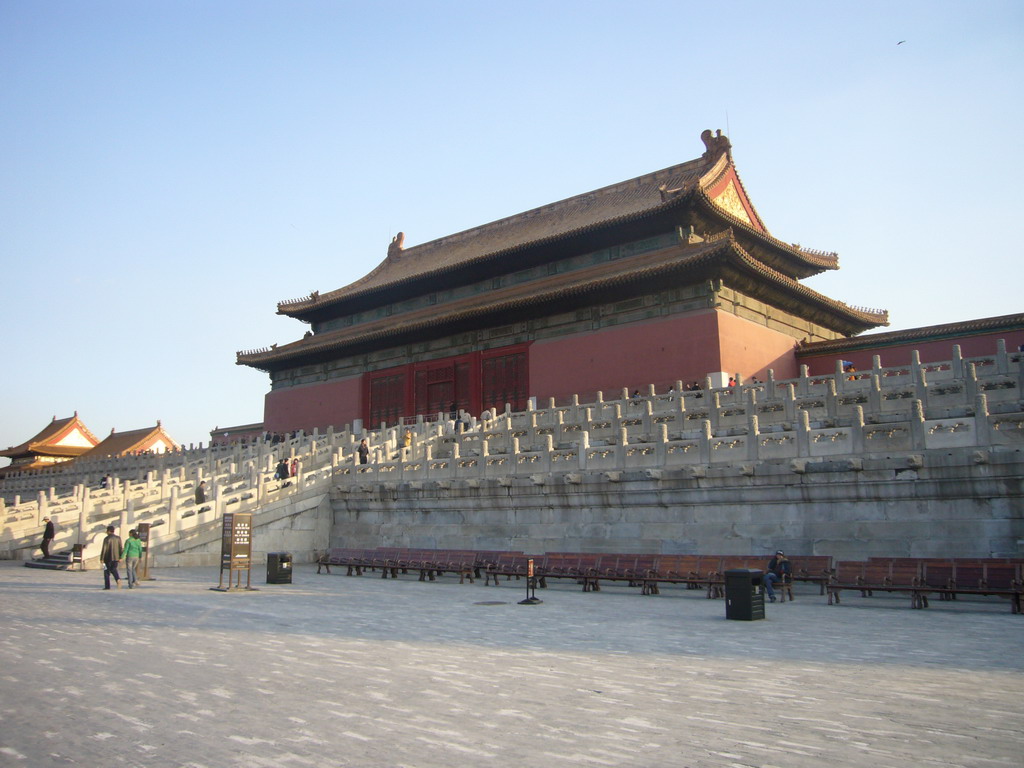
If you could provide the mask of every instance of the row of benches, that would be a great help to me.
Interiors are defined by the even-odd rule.
[[[641,588],[641,594],[659,594],[661,584],[682,584],[691,589],[705,589],[709,598],[722,597],[725,571],[733,569],[764,569],[768,556],[671,555],[608,553],[549,553],[542,555],[528,555],[524,553],[468,550],[431,550],[392,548],[371,549],[332,549],[318,558],[318,573],[333,566],[347,568],[347,575],[360,575],[366,570],[380,571],[382,578],[418,570],[420,581],[433,580],[440,574],[453,573],[460,576],[460,584],[484,576],[486,585],[498,585],[502,575],[508,580],[528,577],[531,559],[537,587],[546,588],[548,579],[571,579],[582,585],[583,591],[599,591],[602,581],[624,582]],[[795,556],[790,558],[793,579],[818,584],[823,595],[830,578],[832,558],[828,556]]]
[[[550,553],[532,556],[522,552],[393,548],[358,549],[337,548],[320,555],[317,570],[345,567],[349,576],[379,570],[382,579],[417,570],[420,581],[433,580],[441,574],[456,574],[462,583],[483,577],[486,585],[498,585],[503,575],[506,580],[528,578],[531,559],[536,587],[546,588],[548,579],[569,579],[581,584],[584,591],[599,591],[602,581],[622,582],[640,588],[642,594],[659,594],[661,584],[681,584],[690,589],[704,589],[708,598],[723,597],[725,572],[734,569],[763,569],[768,559],[764,556],[637,554],[618,553]],[[872,557],[865,561],[832,561],[831,556],[797,555],[790,557],[793,580],[819,584],[820,594],[827,594],[829,605],[840,603],[843,591],[857,590],[866,598],[877,592],[908,594],[912,608],[927,608],[929,596],[937,596],[941,600],[954,600],[959,595],[994,596],[1009,599],[1012,613],[1021,613],[1024,594],[1024,558],[900,558]]]
[[[1024,584],[1024,558],[888,558],[874,557],[864,561],[837,561],[834,572],[826,587],[829,604],[839,604],[843,590],[858,590],[863,597],[870,597],[875,591],[908,594],[912,608],[927,608],[929,595],[937,595],[940,600],[954,600],[959,595],[996,596],[1009,599],[1012,613],[1021,613]]]

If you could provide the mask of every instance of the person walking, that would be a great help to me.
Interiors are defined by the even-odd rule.
[[[44,530],[40,547],[42,551],[44,559],[49,557],[49,548],[51,543],[55,537],[55,529],[50,517],[44,517],[43,521],[45,522]]]
[[[364,437],[360,443],[357,450],[360,464],[368,464],[369,449],[368,442]]]
[[[142,555],[142,543],[139,537],[137,530],[133,529],[129,531],[129,539],[125,541],[121,554],[125,562],[127,580],[129,589],[133,589],[138,582],[137,575],[137,570],[138,564]]]
[[[195,504],[198,505],[205,503],[206,497],[206,481],[202,480],[195,488]]]
[[[106,528],[107,534],[102,543],[100,559],[104,567],[104,589],[109,590],[111,576],[115,579],[116,588],[120,589],[120,577],[118,571],[118,565],[122,550],[122,539],[115,534],[115,528],[112,524]]]
[[[275,478],[279,480],[286,480],[289,476],[289,469],[287,459],[281,458],[277,465],[275,472]]]

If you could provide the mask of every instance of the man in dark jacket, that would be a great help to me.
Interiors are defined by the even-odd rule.
[[[764,579],[765,589],[770,601],[775,603],[776,599],[773,587],[774,583],[780,581],[784,583],[791,580],[791,565],[789,560],[785,556],[783,551],[779,550],[772,559],[768,562],[767,571]]]
[[[49,558],[49,548],[50,544],[55,537],[55,531],[53,523],[49,517],[44,517],[45,526],[41,544],[41,548],[44,558]]]
[[[107,534],[103,541],[100,558],[104,568],[104,589],[110,590],[110,579],[112,574],[116,584],[116,588],[120,589],[120,579],[118,571],[118,564],[121,556],[123,545],[120,537],[115,534],[115,527],[111,525],[107,527]]]

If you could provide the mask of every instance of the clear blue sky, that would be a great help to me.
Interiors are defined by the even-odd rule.
[[[1023,275],[1019,234],[1024,70],[1024,2],[601,2],[345,2],[0,0],[0,249],[4,322],[0,384],[0,447],[21,443],[50,421],[77,411],[97,436],[162,423],[183,443],[206,442],[212,427],[261,421],[268,376],[234,364],[235,351],[298,339],[307,326],[275,314],[277,301],[345,286],[379,264],[394,233],[406,232],[406,247],[699,156],[703,128],[727,131],[746,188],[770,230],[783,240],[840,253],[840,271],[808,280],[810,287],[851,304],[888,309],[894,329],[1020,312]]]

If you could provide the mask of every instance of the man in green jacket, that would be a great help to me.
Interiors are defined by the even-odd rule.
[[[129,538],[125,541],[122,553],[122,557],[125,562],[127,575],[128,587],[131,590],[138,582],[136,570],[143,551],[141,539],[140,541],[137,530],[133,529],[129,531]]]

